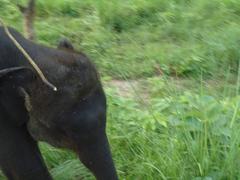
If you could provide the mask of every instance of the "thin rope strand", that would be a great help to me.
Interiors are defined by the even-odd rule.
[[[44,75],[40,68],[38,66],[30,56],[18,42],[9,31],[7,27],[4,23],[2,19],[0,17],[0,22],[9,38],[11,39],[14,44],[22,53],[28,61],[33,67],[36,71],[44,83],[55,91],[57,91],[58,90],[56,86],[49,82],[45,76]]]

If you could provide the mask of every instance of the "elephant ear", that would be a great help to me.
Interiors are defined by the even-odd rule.
[[[62,40],[61,38],[58,44],[58,49],[60,49],[74,51],[74,48],[70,41],[67,39],[63,38]]]
[[[31,69],[27,67],[19,66],[21,67],[14,67],[3,69],[0,70],[0,86],[4,86],[7,85],[14,87],[23,86],[31,82],[36,78],[35,74],[32,69]]]
[[[26,92],[24,88],[26,88],[29,83],[33,82],[36,78],[35,74],[32,69],[25,67],[20,66],[22,67],[14,67],[3,69],[0,70],[0,99],[1,113],[5,113],[7,118],[9,119],[9,123],[13,123],[13,124],[18,126],[23,124],[27,122],[28,118],[28,112],[31,107],[28,101],[27,97],[28,97]]]

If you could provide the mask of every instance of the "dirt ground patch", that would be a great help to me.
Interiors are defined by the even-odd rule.
[[[135,97],[139,99],[147,100],[149,97],[148,89],[147,88],[144,84],[146,84],[147,83],[143,80],[127,80],[129,81],[123,80],[112,80],[105,83],[104,84],[109,87],[114,88],[116,89],[119,96],[126,97],[126,98],[131,97]]]

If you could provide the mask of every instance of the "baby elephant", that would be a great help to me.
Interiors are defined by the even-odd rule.
[[[0,28],[0,168],[9,180],[48,180],[52,179],[45,165],[37,143],[39,141],[44,141],[56,147],[66,148],[72,150],[77,153],[82,163],[93,173],[97,180],[116,180],[118,179],[111,155],[108,141],[105,130],[106,126],[106,98],[100,82],[99,77],[95,68],[84,54],[76,52],[71,44],[65,40],[60,42],[58,49],[38,45],[24,38],[21,34],[10,28],[11,33],[33,59],[51,83],[52,82],[59,90],[55,91],[45,85],[22,53],[13,43],[5,32],[2,26]]]

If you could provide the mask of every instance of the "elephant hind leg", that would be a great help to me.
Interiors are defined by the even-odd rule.
[[[28,132],[25,126],[18,127],[14,127],[10,125],[5,123],[6,124],[0,122],[0,167],[9,180],[50,180],[52,179],[44,163],[36,141],[34,141]]]

